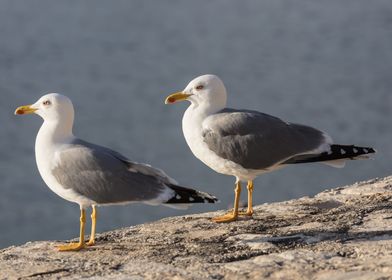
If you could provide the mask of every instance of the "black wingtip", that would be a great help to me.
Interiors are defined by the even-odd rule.
[[[194,190],[194,189],[187,188],[175,185],[169,185],[170,188],[175,191],[175,195],[166,202],[164,203],[173,204],[180,204],[201,203],[216,203],[220,201],[215,197],[207,193]]]
[[[317,155],[302,155],[294,157],[285,162],[285,164],[290,164],[305,163],[329,161],[344,159],[351,160],[367,158],[366,155],[376,153],[376,149],[369,147],[360,147],[352,145],[342,145],[334,144],[329,147],[331,148],[329,152],[325,152]]]

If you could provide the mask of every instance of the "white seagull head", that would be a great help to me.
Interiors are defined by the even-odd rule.
[[[226,105],[227,97],[226,89],[223,83],[220,78],[215,75],[203,75],[196,78],[191,81],[182,92],[178,92],[170,95],[166,98],[165,103],[168,104],[172,104],[181,101],[186,100],[190,101],[193,105],[198,106],[207,107],[208,109],[217,110],[223,109]]]
[[[31,105],[20,106],[15,110],[15,114],[18,115],[30,114],[34,113],[42,117],[44,121],[51,122],[55,121],[60,123],[63,122],[69,122],[73,123],[74,115],[74,110],[73,105],[70,99],[63,95],[56,93],[50,93],[41,97],[38,101]]]

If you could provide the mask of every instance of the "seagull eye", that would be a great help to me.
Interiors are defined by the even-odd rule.
[[[51,105],[51,102],[48,100],[47,100],[43,102],[43,105],[47,106]]]
[[[198,86],[197,85],[195,89],[197,90],[201,90],[205,88],[204,87],[203,85],[199,85]]]

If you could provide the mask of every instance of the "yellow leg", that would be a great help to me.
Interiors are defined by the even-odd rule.
[[[239,214],[241,215],[252,216],[254,212],[253,209],[253,187],[254,189],[253,181],[248,181],[247,189],[248,191],[248,204],[247,211],[245,212],[240,212]]]
[[[91,228],[91,233],[89,241],[85,244],[88,246],[91,246],[95,244],[95,239],[96,223],[97,215],[96,206],[94,205],[92,206],[91,223],[92,221]]]
[[[59,251],[78,251],[83,248],[84,248],[85,244],[84,243],[85,221],[86,223],[85,210],[83,209],[81,209],[80,224],[80,238],[78,243],[72,243],[64,245],[58,246]]]
[[[238,217],[238,213],[239,201],[241,190],[241,183],[239,182],[236,183],[235,194],[234,207],[232,213],[229,213],[225,215],[212,218],[213,221],[218,223],[235,221]]]

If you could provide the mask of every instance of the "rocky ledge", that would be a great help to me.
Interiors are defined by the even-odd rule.
[[[264,279],[392,279],[392,176],[325,191],[311,198],[307,197],[294,200],[257,206],[253,219],[242,219],[237,222],[226,224],[217,224],[210,221],[210,217],[224,213],[218,212],[168,218],[149,224],[145,224],[100,234],[97,239],[98,245],[79,252],[62,253],[55,250],[54,246],[64,241],[30,242],[24,245],[0,250],[0,279],[43,279],[50,278],[75,279]]]

